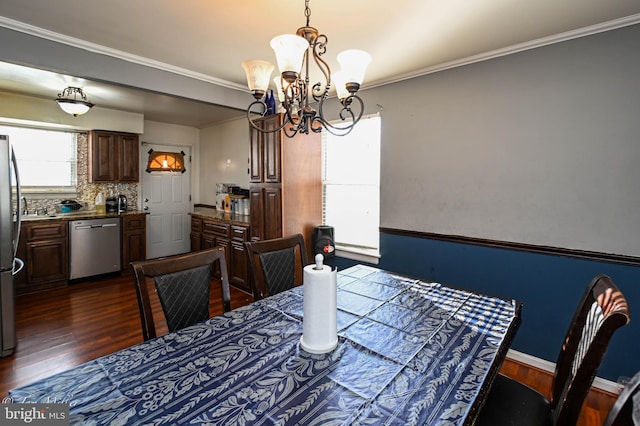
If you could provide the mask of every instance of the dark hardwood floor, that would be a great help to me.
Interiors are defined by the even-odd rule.
[[[96,358],[142,342],[141,327],[133,281],[130,275],[119,276],[73,284],[67,287],[40,293],[18,296],[16,300],[16,314],[18,345],[13,356],[0,359],[0,398],[5,397],[10,389],[24,385]],[[501,372],[539,390],[548,396],[552,378],[549,373],[508,359],[504,363]],[[601,426],[615,400],[615,395],[600,391],[592,390],[582,411],[579,426]],[[252,297],[248,294],[231,287],[231,304],[234,309],[252,302]],[[213,283],[210,308],[211,316],[222,313],[220,286]],[[157,300],[153,303],[156,322],[166,329]]]

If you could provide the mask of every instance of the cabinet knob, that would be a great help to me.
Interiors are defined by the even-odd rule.
[[[147,211],[145,210],[149,210],[149,207],[148,206],[144,206],[143,209],[143,210]]]
[[[149,199],[148,198],[144,198],[143,202],[144,201],[145,202],[149,202]]]

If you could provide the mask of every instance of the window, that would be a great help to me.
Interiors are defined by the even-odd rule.
[[[326,131],[323,132],[323,224],[334,227],[334,237],[337,250],[341,256],[376,263],[379,256],[380,153],[380,138],[381,120],[379,115],[363,117],[350,133],[344,136],[335,136]]]
[[[0,133],[9,135],[9,139],[14,149],[18,163],[22,188],[24,193],[75,193],[77,181],[77,153],[76,134],[71,132],[4,126],[0,126]]]

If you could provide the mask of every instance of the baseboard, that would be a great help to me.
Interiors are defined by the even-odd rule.
[[[507,355],[508,359],[528,365],[543,371],[548,372],[553,375],[555,368],[555,363],[529,355],[528,354],[509,349]],[[623,386],[615,382],[605,379],[599,377],[595,377],[592,387],[616,395],[620,393],[623,387]]]

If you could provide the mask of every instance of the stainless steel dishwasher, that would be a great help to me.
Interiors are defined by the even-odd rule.
[[[121,267],[121,247],[120,218],[104,218],[102,219],[93,219],[69,221],[70,249],[70,280],[86,277],[120,271]]]

